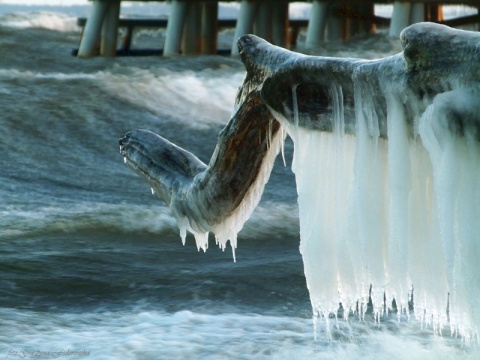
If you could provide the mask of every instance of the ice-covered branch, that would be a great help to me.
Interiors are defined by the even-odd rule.
[[[171,208],[180,226],[183,239],[187,229],[195,235],[199,247],[206,249],[208,232],[214,232],[221,248],[229,239],[235,249],[236,235],[257,205],[283,138],[282,126],[293,139],[295,147],[293,169],[296,176],[300,216],[301,250],[314,313],[325,318],[341,304],[347,310],[358,300],[378,319],[382,314],[385,294],[393,297],[400,308],[408,308],[408,291],[415,282],[416,296],[415,315],[425,322],[433,322],[436,327],[450,324],[452,332],[458,331],[468,338],[477,336],[479,322],[480,277],[478,235],[480,231],[480,183],[478,179],[480,168],[480,34],[428,23],[418,23],[407,28],[400,34],[404,52],[380,60],[343,59],[300,55],[272,45],[253,35],[242,36],[238,42],[240,56],[247,70],[245,80],[238,93],[235,114],[220,135],[217,147],[208,166],[183,150],[147,131],[133,131],[120,141],[121,150],[129,167],[147,179],[154,190]],[[449,293],[449,315],[444,311]]]

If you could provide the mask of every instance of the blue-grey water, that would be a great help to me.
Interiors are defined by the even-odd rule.
[[[193,152],[206,163],[215,146],[218,133],[229,119],[237,87],[241,84],[244,68],[238,59],[216,56],[174,57],[131,57],[82,59],[71,56],[71,51],[78,47],[80,32],[75,25],[75,17],[88,14],[88,6],[40,8],[10,5],[0,11],[0,284],[0,358],[175,359],[475,359],[476,349],[462,346],[460,339],[437,335],[412,323],[396,323],[385,326],[359,323],[343,324],[330,338],[319,329],[315,335],[312,313],[299,250],[299,230],[294,177],[290,169],[292,148],[290,140],[286,142],[286,168],[279,157],[259,207],[240,233],[235,263],[229,248],[224,252],[215,248],[213,238],[208,252],[198,252],[192,237],[182,246],[174,220],[166,206],[150,192],[148,185],[126,168],[118,151],[118,139],[131,129],[146,128]],[[399,52],[399,44],[381,35],[345,45],[332,45],[322,50],[328,55],[378,57]],[[137,45],[156,46],[163,36],[158,32],[137,33]],[[231,43],[231,32],[221,34],[224,45]]]

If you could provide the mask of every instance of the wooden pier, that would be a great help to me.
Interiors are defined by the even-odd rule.
[[[480,23],[480,0],[418,0],[414,1],[362,0],[311,0],[312,5],[309,20],[289,20],[289,0],[239,0],[240,6],[238,18],[227,20],[218,19],[218,0],[170,0],[171,9],[168,19],[120,19],[120,0],[92,0],[92,8],[88,19],[79,19],[78,23],[83,29],[77,56],[83,57],[100,56],[116,56],[118,52],[125,54],[129,53],[134,28],[166,28],[164,48],[158,52],[166,56],[182,54],[217,54],[218,30],[226,27],[235,28],[234,42],[228,51],[233,55],[238,53],[235,39],[250,32],[266,39],[274,44],[288,48],[295,43],[300,28],[306,28],[305,48],[317,48],[325,41],[339,41],[346,40],[353,35],[373,33],[378,26],[389,26],[389,36],[397,37],[403,28],[420,21],[431,21],[454,26],[476,23]],[[476,15],[444,21],[442,9],[442,5],[467,5],[479,8]],[[391,19],[375,16],[374,4],[393,4],[393,13]],[[121,49],[117,49],[118,28],[125,28]]]

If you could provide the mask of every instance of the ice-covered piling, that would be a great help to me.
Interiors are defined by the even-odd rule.
[[[315,315],[326,317],[336,309],[339,302],[350,308],[358,298],[364,310],[374,306],[373,313],[380,313],[383,293],[393,294],[398,308],[409,309],[408,291],[415,282],[417,290],[416,317],[439,328],[447,324],[467,337],[476,337],[479,317],[475,312],[479,296],[480,269],[472,256],[478,256],[476,219],[480,216],[478,195],[480,191],[478,177],[480,109],[476,100],[480,85],[479,55],[480,35],[424,22],[408,28],[400,36],[405,52],[385,59],[370,61],[302,56],[268,46],[263,40],[251,36],[240,40],[243,59],[250,77],[260,77],[262,99],[295,142],[293,169],[296,175],[300,216],[301,246],[306,276]],[[445,297],[449,293],[449,320],[445,311]],[[378,290],[372,294],[367,288],[371,283]]]
[[[301,251],[314,314],[318,317],[328,319],[330,313],[338,313],[339,302],[344,310],[357,308],[361,319],[367,310],[377,320],[385,307],[385,295],[392,299],[392,312],[411,308],[415,317],[438,330],[446,326],[470,340],[478,338],[480,287],[479,247],[480,219],[480,106],[477,101],[480,88],[480,34],[457,30],[424,22],[405,29],[400,36],[405,51],[394,56],[373,61],[306,56],[286,51],[252,35],[239,38],[239,53],[248,73],[238,93],[235,114],[220,135],[217,147],[207,168],[173,191],[170,205],[185,236],[185,228],[194,233],[200,248],[207,249],[207,232],[214,232],[221,247],[230,239],[233,249],[236,245],[236,235],[258,202],[283,138],[282,126],[294,141],[293,170],[296,176],[300,219]],[[122,142],[122,151],[128,162],[135,161],[127,142]],[[415,307],[409,291],[415,283]],[[154,183],[164,181],[162,177],[148,179]],[[445,299],[448,293],[448,316],[445,310]]]

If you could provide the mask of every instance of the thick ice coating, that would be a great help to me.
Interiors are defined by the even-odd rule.
[[[224,250],[229,239],[234,253],[236,246],[236,236],[259,202],[265,184],[268,180],[275,159],[280,149],[283,139],[279,123],[275,121],[255,91],[251,91],[219,136],[218,144],[208,166],[204,164],[192,154],[178,147],[162,137],[147,130],[135,130],[128,133],[120,141],[120,150],[125,157],[127,166],[147,180],[155,193],[171,208],[179,226],[182,239],[185,242],[186,230],[194,234],[199,249],[208,249],[208,233],[213,231],[218,245]]]
[[[480,34],[429,23],[419,23],[406,28],[401,35],[404,52],[387,58],[373,61],[306,56],[276,47],[253,35],[245,35],[238,41],[241,58],[247,70],[246,78],[237,96],[236,112],[220,136],[218,145],[207,167],[169,143],[167,156],[146,140],[150,135],[143,131],[134,131],[121,140],[121,151],[132,169],[147,178],[155,192],[166,201],[175,215],[184,234],[186,229],[194,233],[200,248],[206,248],[207,232],[214,231],[221,246],[229,239],[235,247],[236,235],[258,202],[283,139],[281,127],[293,138],[295,149],[293,169],[296,175],[300,217],[301,245],[306,277],[314,314],[327,317],[342,303],[344,317],[354,312],[358,301],[361,309],[367,309],[370,295],[376,319],[386,311],[385,297],[395,300],[399,308],[413,308],[414,316],[436,327],[446,326],[470,340],[478,338],[480,287],[479,243],[480,219],[480,106],[477,98],[480,88]],[[150,159],[144,171],[143,157]],[[415,287],[415,305],[410,292]]]

